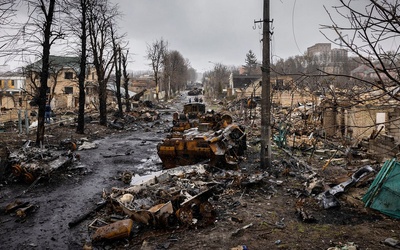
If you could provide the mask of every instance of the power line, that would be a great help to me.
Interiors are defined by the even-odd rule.
[[[292,16],[292,32],[294,40],[295,43],[298,50],[301,55],[302,53],[298,45],[296,38],[294,26],[294,16],[296,5],[297,0],[295,0],[293,5]]]

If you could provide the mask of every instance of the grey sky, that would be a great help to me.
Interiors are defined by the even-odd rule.
[[[192,67],[199,71],[209,70],[214,66],[208,62],[221,63],[230,66],[239,66],[245,63],[245,55],[251,49],[256,55],[258,60],[262,61],[262,30],[258,26],[253,30],[254,20],[262,20],[263,8],[263,0],[134,0],[112,0],[118,3],[123,14],[120,21],[121,31],[126,32],[133,62],[130,66],[132,70],[144,70],[149,69],[148,62],[145,58],[146,50],[146,44],[150,44],[161,37],[169,43],[169,49],[178,51],[191,62]],[[324,9],[324,5],[329,8],[339,2],[335,0],[271,0],[271,19],[273,19],[273,32],[271,48],[271,54],[283,58],[303,54],[309,46],[322,42],[328,42],[320,32],[320,24],[331,24],[328,16]]]
[[[122,13],[119,23],[119,34],[126,33],[131,55],[129,70],[137,71],[142,70],[150,70],[149,61],[145,59],[146,51],[146,45],[162,38],[169,42],[169,49],[178,51],[190,61],[192,67],[200,73],[214,68],[212,63],[221,63],[228,66],[239,66],[245,64],[245,57],[249,50],[253,51],[260,62],[262,61],[262,28],[253,22],[263,19],[263,0],[110,0],[119,5]],[[329,42],[321,33],[320,24],[332,24],[323,6],[333,12],[331,7],[339,4],[339,0],[270,0],[271,14],[273,34],[271,40],[271,48],[272,60],[303,54],[314,43]],[[351,0],[359,6],[365,6],[370,0]],[[332,32],[326,31],[330,38],[335,39],[336,37]],[[56,49],[52,48],[52,54],[57,55]],[[5,58],[0,58],[1,65]],[[17,61],[5,63],[15,64]]]

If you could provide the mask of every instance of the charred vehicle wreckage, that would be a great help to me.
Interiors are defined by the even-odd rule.
[[[60,168],[70,165],[74,162],[79,160],[80,155],[76,153],[77,147],[76,143],[68,139],[60,142],[56,149],[38,148],[31,145],[32,143],[30,140],[26,141],[20,149],[10,152],[7,148],[3,148],[5,159],[8,166],[7,171],[11,173],[11,176],[17,180],[30,184],[40,179],[49,177],[51,173]]]
[[[167,169],[179,166],[191,165],[203,162],[207,162],[210,165],[225,168],[235,168],[240,161],[246,149],[246,135],[244,127],[233,123],[231,115],[216,113],[213,111],[199,112],[194,117],[194,113],[190,113],[191,109],[185,106],[183,114],[174,113],[173,118],[173,125],[170,133],[162,142],[157,145],[157,151],[158,155],[162,161],[163,168]]]

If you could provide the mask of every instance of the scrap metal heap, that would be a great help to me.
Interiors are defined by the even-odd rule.
[[[32,183],[39,178],[48,176],[55,170],[68,165],[77,160],[79,160],[79,155],[75,154],[76,144],[70,141],[64,141],[60,142],[60,147],[61,151],[51,150],[44,148],[30,147],[31,141],[27,141],[20,150],[10,152],[7,159],[12,174],[15,178],[19,179],[28,184]]]
[[[201,164],[187,168],[176,168],[157,173],[147,176],[132,181],[130,188],[112,188],[111,193],[103,193],[104,202],[94,210],[97,211],[105,205],[108,207],[106,214],[111,210],[114,215],[123,215],[122,219],[112,223],[97,218],[88,226],[93,229],[92,240],[93,242],[105,240],[111,240],[125,238],[129,238],[132,234],[133,228],[139,226],[144,235],[147,230],[160,229],[172,229],[176,230],[182,227],[182,230],[193,227],[204,227],[213,224],[216,219],[216,211],[212,203],[211,197],[222,192],[221,186],[210,178],[210,173]],[[71,228],[83,219],[87,218],[82,216],[68,224]],[[104,215],[106,218],[110,215]]]
[[[157,151],[158,155],[162,161],[163,168],[167,169],[179,166],[191,165],[202,162],[207,162],[213,166],[228,168],[236,167],[247,148],[246,141],[246,135],[244,127],[233,123],[230,115],[216,113],[210,111],[190,122],[188,117],[185,121],[179,120],[183,116],[174,115],[172,133],[165,138],[162,142],[157,145]]]

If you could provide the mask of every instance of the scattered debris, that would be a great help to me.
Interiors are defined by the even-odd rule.
[[[234,237],[238,236],[239,235],[245,230],[248,228],[252,227],[253,225],[253,223],[251,223],[249,224],[244,226],[240,228],[233,232],[232,232],[231,236]]]
[[[115,119],[113,122],[109,122],[108,125],[108,127],[113,129],[122,130],[124,129],[124,123],[120,121],[117,120],[119,119]]]
[[[304,206],[305,200],[303,197],[296,202],[296,212],[301,220],[306,223],[311,223],[316,222],[316,220],[309,212],[305,210]]]
[[[79,146],[78,149],[79,150],[88,150],[97,148],[99,146],[95,143],[93,142],[86,142],[86,141],[82,143],[83,144]]]
[[[393,238],[386,238],[383,243],[388,246],[389,246],[400,249],[400,241]]]
[[[133,220],[129,219],[125,219],[123,220],[117,221],[108,225],[98,228],[94,234],[93,233],[92,239],[93,241],[108,240],[113,240],[127,238],[131,235],[131,231],[133,226]]]
[[[30,146],[30,141],[27,141],[21,149],[11,152],[8,158],[11,167],[10,169],[14,177],[18,178],[28,184],[32,184],[36,180],[41,177],[50,175],[54,170],[64,167],[71,164],[73,162],[78,160],[78,159],[73,151],[69,150],[67,152],[54,150],[46,148],[39,148]]]
[[[124,189],[118,188],[113,188],[110,194],[104,193],[105,201],[93,209],[69,223],[69,227],[73,227],[85,219],[97,212],[108,204],[107,217],[114,217],[118,221],[105,225],[109,219],[97,217],[88,227],[96,230],[92,237],[93,241],[121,239],[126,238],[130,236],[133,224],[139,224],[143,230],[153,228],[163,229],[185,227],[204,227],[215,223],[216,219],[216,210],[210,199],[220,192],[220,185],[214,181],[211,182],[201,181],[209,178],[210,172],[206,171],[203,165],[196,165],[192,166],[179,167],[162,171],[146,178],[138,176],[133,176],[130,187]],[[242,230],[253,225],[242,226]]]
[[[248,250],[247,246],[245,245],[239,245],[239,246],[231,248],[231,250]]]
[[[361,168],[354,173],[353,174],[350,179],[344,182],[337,185],[321,194],[320,196],[323,207],[326,209],[339,206],[341,205],[335,196],[340,194],[344,192],[363,178],[370,173],[374,171],[371,166],[368,165]]]
[[[133,174],[129,172],[125,172],[123,173],[121,178],[124,183],[126,184],[130,184],[133,176]]]
[[[15,201],[7,205],[5,209],[5,213],[10,214],[14,214],[21,219],[25,219],[26,217],[34,212],[38,209],[38,206],[33,204],[30,204],[30,202],[24,202],[17,200],[15,200]]]
[[[357,245],[353,242],[349,242],[344,244],[342,243],[341,243],[337,246],[328,248],[327,250],[357,250]]]
[[[5,209],[5,213],[11,213],[16,211],[17,209],[28,206],[29,204],[29,202],[24,202],[17,200],[15,200],[15,201],[7,205]]]
[[[24,218],[28,216],[26,215],[28,215],[37,209],[37,206],[36,206],[32,204],[30,204],[25,207],[21,207],[16,210],[16,215],[20,218]]]

